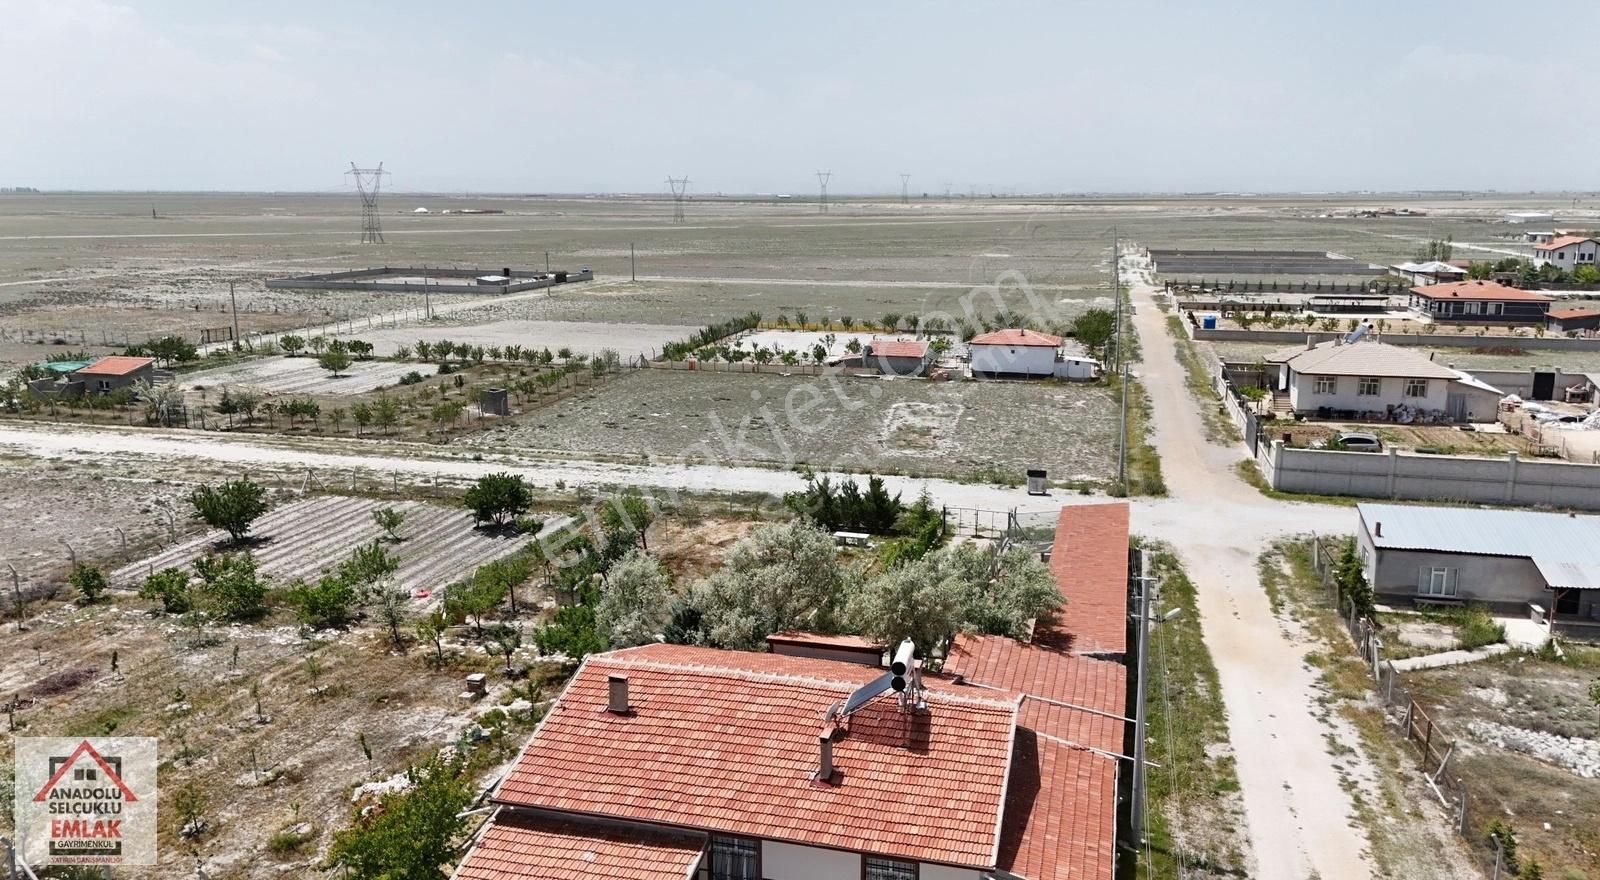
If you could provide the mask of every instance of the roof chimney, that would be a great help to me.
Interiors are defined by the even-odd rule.
[[[830,725],[829,729],[825,729],[818,737],[819,753],[819,765],[816,779],[820,782],[826,783],[831,781],[834,774],[832,739],[832,730]]]
[[[613,674],[608,676],[608,712],[621,715],[630,713],[628,676]]]
[[[1313,350],[1316,344],[1313,335],[1308,334],[1306,338],[1306,350]]]
[[[1381,521],[1375,523],[1375,528],[1374,533],[1376,537],[1382,537],[1382,525]]]

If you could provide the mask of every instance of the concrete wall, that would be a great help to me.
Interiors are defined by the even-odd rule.
[[[1525,399],[1530,399],[1535,374],[1541,372],[1552,372],[1556,374],[1554,389],[1554,399],[1563,401],[1565,388],[1583,385],[1589,381],[1586,374],[1565,372],[1558,368],[1550,370],[1503,370],[1469,369],[1462,368],[1473,376],[1507,394],[1515,394]]]
[[[1541,460],[1523,461],[1513,452],[1504,459],[1406,454],[1390,449],[1386,454],[1290,449],[1279,440],[1262,445],[1257,457],[1265,479],[1276,491],[1411,500],[1449,501],[1600,510],[1600,465]]]
[[[921,376],[926,371],[929,361],[925,358],[874,355],[864,358],[865,365],[876,367],[881,373],[905,376]]]
[[[1390,331],[1379,335],[1382,342],[1400,346],[1481,347],[1488,346],[1557,351],[1600,351],[1600,338],[1569,338],[1551,335],[1541,337],[1496,335],[1486,336],[1446,334],[1413,334]],[[1190,327],[1190,337],[1201,341],[1298,344],[1304,344],[1308,336],[1319,342],[1348,335],[1344,333],[1308,333],[1304,331],[1274,330],[1207,329]]]
[[[763,841],[761,867],[765,880],[859,880],[861,873],[861,856],[855,853],[767,841]]]
[[[979,880],[983,876],[980,872],[926,863],[921,863],[919,871],[919,880]]]
[[[1049,376],[1054,374],[1057,350],[1053,348],[1041,346],[973,345],[969,347],[971,361],[971,368],[974,373],[998,373]]]

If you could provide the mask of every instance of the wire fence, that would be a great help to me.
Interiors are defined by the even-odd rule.
[[[1451,771],[1459,738],[1447,726],[1439,724],[1400,682],[1398,670],[1384,655],[1380,625],[1358,612],[1350,598],[1341,594],[1335,574],[1339,549],[1315,535],[1312,539],[1312,564],[1319,577],[1325,599],[1332,603],[1369,675],[1375,697],[1382,708],[1389,731],[1403,738],[1414,750],[1425,783],[1443,806],[1449,827],[1467,843],[1466,852],[1487,873],[1501,874],[1497,853],[1487,848],[1488,841],[1478,836],[1478,830],[1491,819],[1488,808],[1474,803],[1462,779]]]

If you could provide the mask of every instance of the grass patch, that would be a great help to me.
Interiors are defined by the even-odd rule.
[[[1126,495],[1164,496],[1169,493],[1162,474],[1160,457],[1150,439],[1152,428],[1152,409],[1147,392],[1139,382],[1130,378],[1127,382],[1127,422],[1124,440],[1127,445],[1127,463],[1126,486],[1117,486],[1115,494]],[[1113,388],[1118,389],[1123,380],[1118,376],[1111,376],[1108,380]]]
[[[1242,442],[1242,435],[1227,412],[1223,399],[1217,391],[1201,358],[1192,341],[1184,330],[1182,319],[1175,315],[1169,315],[1166,321],[1168,332],[1172,336],[1178,359],[1185,369],[1187,387],[1200,406],[1200,413],[1206,428],[1207,440],[1221,444]]]
[[[1184,613],[1151,629],[1147,708],[1149,743],[1146,758],[1159,766],[1149,768],[1146,831],[1152,856],[1150,864],[1140,864],[1138,878],[1177,877],[1179,846],[1173,830],[1182,831],[1182,856],[1187,864],[1221,874],[1238,873],[1244,866],[1235,758],[1228,750],[1228,725],[1215,667],[1203,641],[1195,589],[1172,550],[1162,545],[1148,545],[1154,575],[1160,579],[1160,609],[1182,608]]]
[[[1265,496],[1275,500],[1325,504],[1350,507],[1371,499],[1353,496],[1290,493],[1273,489],[1266,481],[1256,461],[1247,459],[1235,464],[1235,473],[1243,482],[1255,488]],[[1384,503],[1405,503],[1407,502],[1384,499]],[[1421,504],[1432,502],[1412,502]]]
[[[1457,627],[1457,635],[1461,648],[1470,650],[1505,641],[1505,627],[1493,619],[1487,610],[1481,607],[1472,606],[1463,610],[1462,620]]]

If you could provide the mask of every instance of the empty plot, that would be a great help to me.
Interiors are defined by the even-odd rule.
[[[300,394],[355,395],[396,384],[401,376],[418,369],[416,364],[363,361],[353,363],[336,377],[318,364],[315,358],[270,357],[222,368],[183,375],[181,387],[187,391],[233,387],[247,387],[274,394]]]
[[[684,325],[518,320],[506,320],[487,323],[446,326],[428,326],[362,331],[351,336],[373,343],[376,355],[390,356],[401,346],[412,346],[420,340],[432,344],[442,340],[484,347],[502,347],[510,345],[556,350],[567,347],[577,354],[595,355],[606,349],[614,350],[627,359],[640,355],[652,356],[664,343],[684,340],[701,328]]]
[[[468,511],[414,502],[383,502],[351,497],[329,496],[308,499],[272,509],[253,526],[251,550],[260,573],[281,584],[295,578],[314,579],[349,557],[355,546],[382,539],[398,567],[391,579],[396,586],[410,592],[422,589],[434,591],[472,572],[478,566],[516,551],[526,540],[477,530]],[[212,532],[112,572],[112,585],[127,588],[137,586],[150,572],[169,567],[185,567],[209,551],[220,548],[227,536],[221,532]],[[388,542],[373,520],[373,511],[383,507],[394,507],[406,515],[399,542]]]

